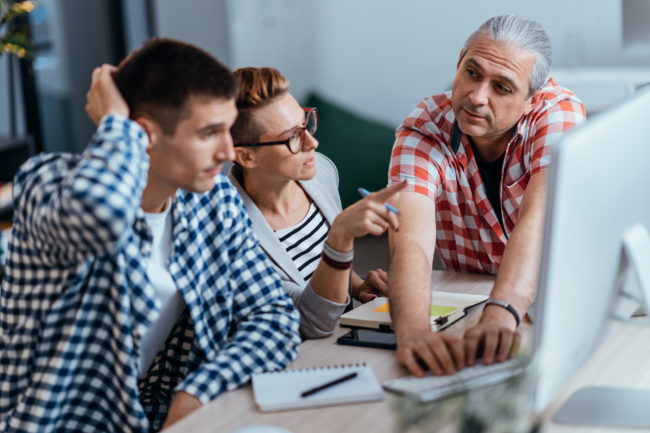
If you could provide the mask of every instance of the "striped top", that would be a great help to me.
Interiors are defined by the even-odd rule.
[[[329,230],[329,226],[323,215],[313,202],[310,205],[307,215],[297,224],[291,227],[274,231],[276,236],[295,264],[304,280],[307,281],[311,278],[315,270],[318,265],[323,246]]]

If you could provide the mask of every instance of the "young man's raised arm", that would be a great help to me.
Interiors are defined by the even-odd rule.
[[[67,154],[59,155],[43,154],[31,159],[22,166],[16,175],[14,194],[18,229],[30,234],[28,242],[35,244],[46,262],[55,263],[84,261],[87,257],[113,249],[133,220],[141,201],[141,193],[145,186],[149,160],[146,151],[148,138],[144,130],[134,122],[128,119],[129,109],[114,83],[111,74],[114,69],[112,65],[104,65],[93,72],[91,88],[88,93],[88,113],[98,127],[90,143],[81,156]]]
[[[389,291],[391,311],[397,342],[397,360],[414,374],[420,376],[424,374],[422,363],[435,374],[449,374],[464,367],[464,354],[460,340],[450,334],[442,333],[434,333],[430,331],[429,312],[431,297],[431,272],[436,238],[435,215],[435,203],[430,197],[414,192],[401,192],[396,204],[401,213],[399,231],[389,231],[391,263],[389,273]]]

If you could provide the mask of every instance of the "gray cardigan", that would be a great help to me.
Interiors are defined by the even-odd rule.
[[[234,164],[228,174],[228,178],[237,189],[242,197],[251,219],[254,231],[259,239],[261,246],[279,273],[285,290],[291,297],[295,305],[301,314],[300,331],[303,338],[315,338],[326,337],[333,332],[339,317],[345,309],[348,303],[340,304],[326,299],[315,293],[309,282],[305,282],[292,259],[278,240],[272,229],[256,205],[244,189],[241,183],[242,179],[241,168]],[[320,153],[316,153],[316,164],[317,174],[312,180],[298,182],[322,213],[330,226],[336,216],[340,213],[342,208],[338,190],[338,172],[332,161]]]

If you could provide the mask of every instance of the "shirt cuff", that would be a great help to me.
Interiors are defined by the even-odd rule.
[[[317,294],[312,288],[310,283],[308,283],[299,297],[296,301],[296,306],[301,314],[300,327],[300,331],[303,338],[321,338],[331,335],[335,328],[338,320],[340,316],[345,310],[350,301],[349,293],[345,303],[338,303],[327,299]]]

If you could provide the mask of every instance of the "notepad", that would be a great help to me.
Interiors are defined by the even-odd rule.
[[[489,297],[485,295],[432,291],[432,304],[430,308],[431,331],[438,331],[443,329],[466,315],[467,309],[486,301]],[[384,329],[390,331],[392,327],[388,298],[379,297],[342,315],[340,319],[340,324],[346,326],[377,329]]]
[[[332,405],[380,400],[384,398],[384,393],[371,367],[365,363],[360,364],[318,367],[313,368],[253,374],[252,381],[255,402],[262,411],[273,411]],[[302,392],[344,376],[356,371],[357,377],[323,390],[307,397],[301,397]]]

